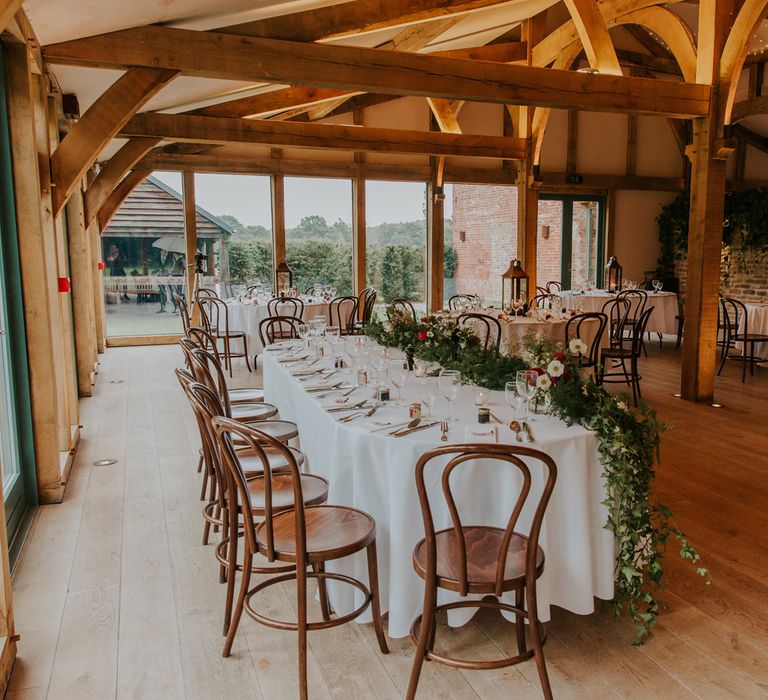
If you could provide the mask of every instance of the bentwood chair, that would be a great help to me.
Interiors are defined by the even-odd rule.
[[[629,340],[633,337],[633,328],[637,323],[640,316],[644,313],[648,297],[648,292],[640,289],[633,289],[631,290],[623,290],[617,294],[617,298],[627,300],[630,304],[630,309],[627,315],[624,325],[622,341]],[[642,341],[642,352],[647,356],[643,338]]]
[[[416,647],[407,696],[408,700],[415,698],[424,659],[463,669],[493,669],[507,667],[535,657],[544,697],[553,698],[542,649],[547,635],[538,617],[536,581],[544,571],[545,555],[538,543],[542,522],[557,476],[557,465],[547,454],[531,448],[491,444],[460,444],[439,447],[425,452],[416,463],[415,478],[424,526],[424,538],[416,544],[412,558],[414,570],[424,581],[423,612],[414,621],[409,634]],[[515,614],[517,655],[497,660],[474,660],[452,658],[435,652],[436,613],[457,608],[491,608]],[[451,485],[451,476],[454,471],[478,459],[506,463],[521,479],[522,483],[510,516],[504,528],[480,524],[464,525]],[[435,483],[440,475],[442,491],[450,516],[450,527],[436,531],[433,509],[437,499],[426,485]],[[518,518],[524,508],[532,513],[531,527],[527,535],[516,530]],[[437,605],[438,588],[459,594],[463,600]],[[543,482],[543,489],[537,498],[531,492],[532,481]],[[501,595],[508,592],[515,592],[514,604],[501,601]],[[530,637],[530,649],[526,641],[526,619]],[[470,595],[483,596],[482,600],[466,598]],[[543,469],[543,479],[537,476]],[[425,478],[427,468],[431,474]]]
[[[679,350],[682,342],[684,331],[684,322],[685,318],[684,311],[684,305],[682,299],[678,296],[678,314],[676,315],[677,329],[676,342],[674,348],[675,351]]]
[[[720,318],[724,326],[724,345],[721,355],[721,361],[718,370],[718,376],[721,372],[726,360],[738,357],[742,362],[742,383],[745,383],[747,362],[749,363],[750,375],[754,374],[755,364],[763,359],[755,355],[755,343],[768,343],[768,335],[749,332],[749,320],[747,308],[742,302],[733,298],[720,298],[721,314]],[[729,350],[735,349],[735,343],[742,343],[741,353],[737,356],[729,355]]]
[[[267,305],[268,314],[273,317],[278,316],[300,319],[302,319],[304,311],[304,304],[302,300],[297,298],[291,297],[281,298],[277,297],[270,300]]]
[[[476,313],[463,313],[457,317],[457,325],[469,325],[480,339],[483,349],[487,350],[489,345],[498,351],[500,346],[501,338],[501,325],[497,319],[486,314]]]
[[[264,401],[264,391],[260,388],[250,387],[232,388],[228,387],[224,374],[218,359],[214,364],[215,373],[220,393],[226,391],[231,404],[248,403],[259,403]],[[215,339],[204,329],[200,327],[190,327],[185,333],[186,338],[193,342],[196,346],[215,354]]]
[[[243,357],[249,372],[252,371],[248,355],[247,336],[244,330],[231,329],[229,319],[229,311],[226,303],[218,298],[202,295],[197,301],[203,326],[217,341],[217,353],[223,357],[225,366],[229,371],[230,379],[233,375],[233,368],[232,359]],[[242,351],[234,351],[232,347],[232,341],[239,341],[242,346]],[[218,345],[219,340],[222,344],[221,351]]]
[[[304,700],[308,699],[307,660],[307,632],[341,625],[355,619],[371,606],[375,632],[382,653],[388,653],[380,611],[376,548],[376,524],[371,516],[355,508],[333,505],[307,505],[301,476],[293,455],[279,442],[262,433],[255,427],[242,425],[223,418],[214,418],[212,422],[217,434],[218,444],[227,472],[230,497],[230,529],[234,529],[233,516],[238,511],[243,514],[244,544],[243,572],[239,594],[223,650],[223,656],[229,656],[243,611],[255,621],[273,628],[296,631],[298,635],[299,696]],[[254,503],[239,455],[233,446],[234,438],[246,443],[257,456],[265,443],[284,454],[293,489],[293,510],[277,511],[274,489],[265,488],[263,506],[264,518],[258,525],[251,516]],[[253,606],[253,597],[268,587],[295,579],[297,592],[297,620],[274,620]],[[362,593],[362,603],[352,612],[331,618],[323,585],[329,579],[352,586]],[[365,549],[367,556],[369,584],[345,575],[326,571],[326,562],[349,556]],[[270,577],[251,587],[251,570],[253,557],[258,554],[264,555],[269,562],[287,562],[295,565],[294,571]],[[323,620],[308,621],[307,583],[310,577],[318,581]],[[268,459],[263,459],[264,484],[270,484],[274,477]],[[314,566],[313,572],[306,571],[308,566]]]
[[[624,336],[624,326],[632,305],[626,298],[617,298],[606,301],[601,308],[601,312],[607,316],[608,322],[609,344],[611,348],[621,347]]]
[[[203,439],[211,456],[214,477],[218,485],[215,513],[211,519],[222,528],[222,538],[214,550],[221,567],[221,578],[227,582],[223,635],[228,633],[234,599],[236,573],[242,571],[242,564],[238,562],[238,538],[242,536],[242,513],[236,510],[235,517],[231,519],[229,483],[212,423],[214,418],[221,417],[223,408],[214,393],[202,385],[194,383],[187,387],[187,393],[199,423],[202,427]],[[246,446],[241,446],[237,451],[251,495],[252,517],[263,518],[265,514],[264,503],[266,491],[271,491],[273,498],[273,507],[278,513],[292,508],[294,495],[287,461],[283,451],[278,451],[268,446],[261,446],[261,451],[257,455]],[[323,503],[327,500],[328,484],[324,478],[302,473],[300,477],[305,502],[310,505]],[[263,574],[272,574],[294,570],[293,565],[273,566],[252,565],[250,573]],[[304,456],[298,449],[287,447],[299,467],[304,461]],[[263,458],[268,462],[272,477],[269,483],[265,479]]]
[[[359,320],[354,324],[354,334],[360,335],[364,332],[364,328],[370,321],[372,317],[374,308],[378,293],[374,288],[368,288],[361,291],[358,301],[358,316]]]
[[[585,342],[589,351],[585,356],[581,356],[578,361],[578,366],[586,368],[596,368],[599,361],[600,346],[605,329],[609,319],[606,314],[599,312],[589,312],[572,316],[567,322],[565,328],[565,347],[568,348],[569,343],[572,339],[577,338]],[[595,331],[590,342],[586,342],[592,331]]]
[[[259,335],[263,348],[277,341],[282,340],[296,339],[300,337],[299,332],[299,327],[303,321],[291,316],[270,316],[259,321]]]
[[[194,298],[195,303],[199,303],[201,298],[211,298],[218,299],[220,298],[217,293],[213,289],[201,287],[195,291]]]
[[[638,370],[638,361],[643,350],[643,335],[649,318],[655,307],[651,306],[642,313],[632,328],[631,347],[626,349],[623,345],[603,350],[601,355],[600,376],[600,383],[613,383],[618,382],[625,383],[632,388],[633,405],[637,407],[641,394],[640,385],[641,377]],[[618,362],[610,371],[606,371],[608,361],[614,360]]]
[[[545,286],[547,293],[552,294],[562,291],[563,287],[561,282],[554,280],[552,280],[547,282]]]
[[[329,321],[329,326],[339,327],[340,335],[349,335],[354,333],[354,329],[357,317],[358,298],[354,296],[340,296],[331,300],[328,307]]]
[[[188,307],[187,308],[186,300],[180,295],[174,292],[173,298],[182,320],[183,330],[187,330],[192,325]]]
[[[416,310],[411,302],[403,298],[395,298],[390,302],[390,306],[395,310],[399,312],[406,317],[410,316],[414,322],[417,320]]]
[[[548,293],[538,294],[531,298],[528,305],[529,309],[551,309],[557,297],[555,294]]]
[[[451,310],[460,310],[466,306],[469,307],[479,302],[479,296],[472,294],[457,294],[450,297],[448,303],[448,308]]]

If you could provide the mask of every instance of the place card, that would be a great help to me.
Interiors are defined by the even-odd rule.
[[[490,426],[467,426],[465,429],[465,442],[470,443],[498,443],[498,430],[496,425],[492,425]]]

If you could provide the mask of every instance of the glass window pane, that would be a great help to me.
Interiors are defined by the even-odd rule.
[[[366,186],[366,206],[367,228],[366,232],[367,276],[367,285],[378,290],[377,303],[386,303],[395,298],[409,299],[418,308],[423,310],[426,306],[426,240],[427,234],[426,211],[426,183],[367,181]]]
[[[544,287],[548,281],[562,282],[561,273],[561,263],[563,224],[563,200],[541,198],[538,205],[538,229],[539,235],[537,241],[537,278],[539,286]]]
[[[597,284],[598,224],[598,203],[593,201],[575,201],[573,205],[572,222],[572,241],[570,266],[571,270],[571,287],[575,289],[583,287],[588,280]]]
[[[314,284],[327,285],[336,290],[337,295],[349,295],[353,293],[352,238],[352,180],[309,178],[285,178],[286,251],[287,261],[293,272],[293,285],[305,293]]]

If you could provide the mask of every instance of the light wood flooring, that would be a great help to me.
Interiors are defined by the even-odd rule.
[[[176,347],[110,349],[103,357],[94,398],[82,401],[83,436],[63,504],[41,507],[14,579],[15,622],[21,639],[8,699],[49,698],[296,698],[296,642],[293,633],[268,629],[244,619],[231,659],[220,658],[223,594],[211,547],[202,547],[196,427],[172,373],[180,358]],[[668,606],[651,640],[643,646],[632,646],[632,627],[606,609],[586,617],[555,610],[545,655],[556,698],[768,698],[768,369],[742,386],[737,366],[728,366],[717,386],[723,409],[685,403],[671,395],[678,390],[679,356],[668,347],[644,361],[643,394],[673,428],[664,435],[656,491],[670,506],[711,569],[713,584],[709,588],[672,554],[667,557],[668,589],[664,597]],[[370,625],[351,624],[310,634],[311,698],[402,698],[411,666],[410,642],[392,639],[390,656],[379,655]],[[538,678],[533,662],[501,671],[465,672],[427,663],[422,674],[419,698],[540,698]],[[512,628],[491,614],[455,631],[441,626],[439,640],[453,651],[493,656],[513,644]],[[272,616],[290,615],[295,590],[289,585],[272,588],[265,601]],[[119,460],[115,466],[95,467],[93,461],[109,456]]]

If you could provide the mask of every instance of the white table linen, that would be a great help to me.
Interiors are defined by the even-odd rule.
[[[768,335],[768,303],[758,304],[750,304],[745,304],[748,316],[748,330],[750,334],[761,334]],[[754,350],[755,356],[761,358],[768,358],[768,342],[764,343],[755,343]],[[739,334],[744,333],[745,329],[745,318],[741,317],[738,330]],[[742,343],[737,343],[736,348],[741,349]]]
[[[229,326],[231,330],[241,330],[246,333],[249,352],[252,356],[263,351],[263,347],[259,335],[259,323],[270,315],[267,304],[254,304],[231,301],[227,303],[229,319]],[[328,319],[328,302],[304,302],[304,307],[302,319],[306,321],[310,320],[315,316],[322,316]],[[293,308],[286,305],[286,313]]]
[[[405,637],[415,616],[422,611],[423,582],[412,569],[413,546],[423,537],[423,527],[413,471],[418,458],[424,451],[440,445],[438,425],[402,438],[393,438],[384,431],[371,433],[361,422],[337,423],[338,413],[328,414],[318,400],[281,366],[273,353],[264,353],[264,384],[266,400],[278,406],[281,417],[298,422],[301,446],[306,456],[308,470],[329,479],[329,503],[353,506],[370,513],[376,519],[379,579],[383,611],[388,611],[389,634],[393,637]],[[608,515],[602,503],[606,495],[595,435],[579,426],[568,427],[557,419],[541,415],[532,423],[536,441],[532,446],[548,453],[558,465],[558,477],[539,539],[546,556],[545,571],[538,584],[539,615],[548,621],[552,604],[579,614],[588,614],[594,611],[594,598],[610,599],[613,595],[614,537],[604,526]],[[519,484],[515,471],[490,462],[475,462],[462,472],[456,489],[464,524],[481,523],[503,527],[510,516]],[[461,422],[451,423],[450,442],[463,442],[467,425],[476,425],[475,387],[465,386],[453,406]],[[359,594],[337,584],[330,588],[331,603],[340,614],[349,611],[360,602]],[[367,581],[366,559],[362,554],[335,563],[333,569]],[[407,406],[387,406],[380,409],[367,423],[379,419],[407,420]],[[487,392],[493,412],[507,422],[512,416],[501,392]],[[451,525],[443,497],[433,499],[436,528]],[[545,478],[543,465],[532,461],[533,493],[540,494]],[[449,618],[451,625],[465,624],[474,611],[457,609]],[[403,402],[418,400],[415,382],[410,380],[403,389]],[[505,425],[499,425],[499,442],[515,444],[512,431]],[[447,402],[439,397],[431,413],[438,418],[447,416]],[[427,485],[432,495],[440,494],[438,471],[433,471]],[[518,529],[527,533],[532,513],[528,507],[519,520]],[[350,402],[361,400],[373,390],[367,385],[350,396]],[[454,593],[440,592],[441,602],[456,598]],[[352,376],[336,374],[334,380]],[[360,621],[370,621],[370,612]]]
[[[659,293],[649,290],[646,305],[646,309],[653,306],[654,310],[649,319],[646,327],[646,331],[675,335],[677,331],[677,323],[678,305],[677,294],[663,291]],[[598,290],[592,292],[576,293],[569,291],[564,291],[557,293],[563,300],[564,309],[572,310],[578,307],[585,312],[599,312],[607,301],[615,299],[616,295],[603,291]],[[636,298],[630,298],[633,312],[637,302]]]

